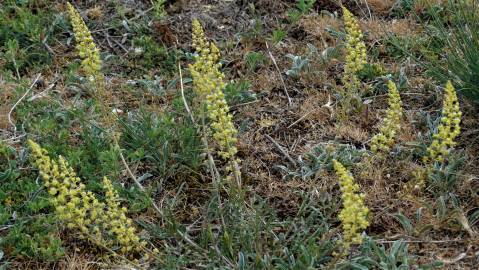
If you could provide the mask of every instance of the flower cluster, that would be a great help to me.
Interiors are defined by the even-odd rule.
[[[427,151],[428,153],[423,160],[425,164],[430,164],[437,161],[441,163],[448,155],[450,151],[456,144],[454,140],[460,133],[460,123],[462,114],[459,105],[455,89],[450,81],[448,81],[445,88],[442,115],[437,131],[433,136],[433,140]]]
[[[106,177],[103,178],[103,187],[105,191],[106,211],[102,221],[104,222],[108,231],[113,234],[113,236],[121,247],[121,253],[128,253],[134,251],[140,251],[141,248],[146,246],[146,242],[140,240],[133,225],[132,220],[126,216],[127,208],[120,206],[118,192],[114,189],[110,180]]]
[[[85,237],[96,244],[109,247],[116,246],[120,246],[120,252],[126,254],[134,251],[139,252],[147,243],[140,240],[136,233],[132,220],[126,217],[127,208],[121,208],[118,202],[118,195],[111,183],[106,177],[103,181],[103,186],[105,190],[106,203],[99,201],[92,192],[86,190],[85,186],[72,168],[64,158],[60,156],[58,161],[50,159],[47,151],[31,140],[28,143],[30,147],[35,164],[38,169],[50,196],[50,200],[55,209],[55,212],[58,218],[65,223],[68,228],[78,230]]]
[[[352,13],[348,9],[343,6],[342,8],[344,20],[345,27],[347,35],[346,38],[346,49],[347,53],[346,58],[346,64],[344,70],[342,81],[344,85],[345,90],[353,93],[357,93],[359,91],[360,85],[359,79],[358,79],[356,74],[364,68],[364,66],[367,62],[366,48],[365,44],[362,39],[363,35],[356,19]]]
[[[394,143],[396,134],[400,128],[400,125],[403,112],[402,107],[402,102],[398,91],[394,82],[388,81],[389,98],[388,99],[389,108],[385,117],[379,129],[381,131],[373,137],[371,143],[371,151],[375,154],[379,152],[387,152]]]
[[[343,208],[339,214],[339,218],[341,222],[344,233],[343,246],[346,253],[352,244],[361,244],[362,242],[361,232],[368,227],[369,223],[367,217],[369,210],[364,203],[364,199],[365,195],[360,193],[358,195],[359,189],[359,185],[354,180],[352,176],[341,163],[336,160],[333,160],[334,169],[339,179],[340,187],[342,194]]]
[[[101,63],[99,51],[94,42],[91,34],[89,30],[78,11],[67,1],[67,9],[70,16],[72,26],[77,44],[76,47],[79,55],[82,59],[82,68],[85,74],[90,81],[94,81],[102,76],[101,70]]]
[[[211,126],[213,130],[213,136],[219,147],[219,155],[225,160],[235,160],[235,156],[237,152],[235,145],[237,141],[237,132],[232,120],[232,116],[229,112],[229,108],[222,90],[225,88],[224,75],[220,70],[221,65],[219,61],[220,54],[218,49],[214,43],[211,43],[206,40],[202,27],[199,21],[195,19],[192,23],[192,32],[193,46],[197,54],[195,57],[195,62],[189,66],[190,71],[193,79],[194,88],[199,99],[203,101],[206,105],[206,113],[211,122]]]

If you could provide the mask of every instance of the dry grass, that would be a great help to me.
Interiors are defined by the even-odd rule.
[[[374,13],[382,15],[387,15],[390,11],[396,2],[395,0],[368,0],[366,1]]]

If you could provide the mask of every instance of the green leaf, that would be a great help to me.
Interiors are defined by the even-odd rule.
[[[405,216],[400,213],[398,213],[394,215],[394,218],[401,224],[403,228],[408,234],[412,234],[413,232],[413,226],[410,220]]]

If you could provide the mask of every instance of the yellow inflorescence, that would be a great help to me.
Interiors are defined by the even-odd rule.
[[[140,251],[141,248],[146,246],[146,242],[140,240],[131,219],[126,216],[127,210],[125,207],[121,207],[119,201],[119,196],[117,192],[114,188],[110,180],[105,176],[103,179],[103,187],[105,191],[106,207],[106,212],[102,221],[104,222],[105,226],[118,242],[121,247],[121,252],[126,253],[134,251]]]
[[[207,41],[204,34],[202,27],[199,21],[195,19],[192,23],[192,30],[193,46],[197,53],[194,64],[190,65],[189,68],[192,75],[195,90],[200,100],[205,101],[207,115],[211,122],[211,126],[213,130],[213,137],[219,146],[219,155],[226,160],[234,160],[237,152],[235,145],[237,141],[237,132],[232,120],[232,116],[229,112],[229,108],[222,90],[225,88],[224,77],[220,70],[221,64],[218,62],[220,55],[219,51],[215,44]]]
[[[354,180],[352,176],[341,163],[336,160],[333,160],[333,164],[336,174],[339,179],[340,187],[342,194],[343,208],[339,214],[339,218],[342,224],[343,232],[344,232],[343,241],[344,251],[347,252],[351,244],[362,244],[362,239],[361,234],[363,230],[367,228],[369,224],[367,217],[369,210],[364,203],[364,199],[365,195],[360,193],[358,195],[359,189],[359,185]]]
[[[58,161],[52,160],[48,155],[47,151],[31,140],[28,143],[30,147],[35,164],[38,168],[42,178],[50,196],[50,200],[55,209],[56,214],[59,219],[64,222],[69,229],[77,229],[92,242],[109,247],[114,246],[119,246],[122,253],[128,253],[134,251],[139,251],[147,244],[140,240],[133,225],[132,220],[126,217],[127,208],[121,208],[118,202],[118,195],[108,178],[104,178],[103,183],[105,191],[106,203],[100,202],[91,191],[86,191],[86,187],[77,176],[73,169],[64,158],[60,156]]]
[[[347,50],[346,61],[342,80],[346,90],[355,93],[359,92],[360,84],[359,80],[356,74],[364,68],[364,66],[367,62],[366,48],[365,44],[362,39],[363,35],[356,19],[352,13],[348,9],[343,6],[343,14],[345,27],[347,35],[346,40],[346,52]]]
[[[76,47],[79,55],[82,59],[82,68],[85,74],[91,82],[97,79],[102,76],[101,69],[101,64],[100,55],[99,51],[94,42],[91,34],[89,30],[78,11],[67,1],[67,7],[74,33],[77,44]]]
[[[373,153],[384,152],[388,152],[394,143],[396,134],[400,128],[401,120],[403,112],[402,107],[402,102],[398,91],[394,82],[388,81],[389,98],[388,100],[389,108],[380,128],[379,127],[380,132],[372,138],[371,145],[371,150]]]
[[[442,115],[437,133],[433,134],[433,141],[427,150],[428,154],[424,158],[424,164],[430,164],[436,162],[443,162],[448,155],[450,151],[456,144],[454,140],[460,133],[460,125],[462,113],[461,113],[455,89],[449,80],[446,85],[444,97]]]

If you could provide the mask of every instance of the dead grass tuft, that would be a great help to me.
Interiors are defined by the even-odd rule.
[[[368,33],[367,37],[370,41],[374,41],[379,40],[386,38],[389,34],[395,34],[399,36],[410,36],[416,34],[420,31],[419,25],[413,22],[409,19],[397,19],[388,21],[380,19],[373,19],[369,20],[362,21],[362,25],[363,29]]]
[[[339,18],[335,18],[325,15],[309,15],[300,20],[300,24],[309,35],[317,40],[316,44],[318,48],[324,49],[328,47],[334,47],[337,43],[337,39],[332,36],[325,30],[329,28],[334,29],[339,29],[342,27],[342,23]]]
[[[336,133],[337,138],[358,144],[361,144],[366,142],[371,137],[369,132],[366,130],[351,123],[343,123],[338,126],[337,127]]]
[[[373,12],[380,15],[387,15],[390,11],[394,5],[396,1],[394,0],[367,0],[366,2],[370,7]]]

